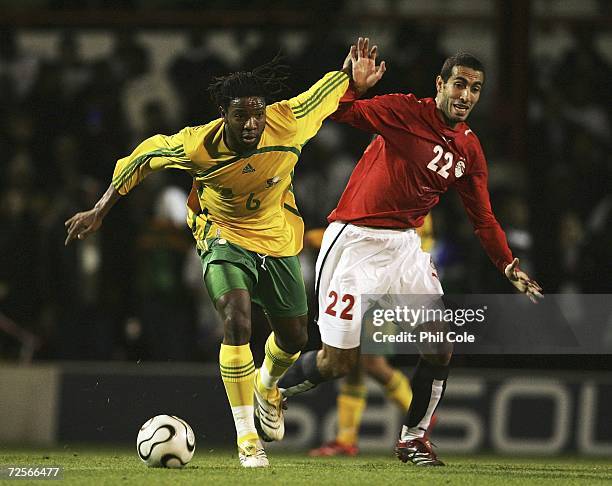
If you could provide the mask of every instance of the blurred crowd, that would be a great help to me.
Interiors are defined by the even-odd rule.
[[[116,159],[129,153],[138,141],[157,133],[171,134],[188,125],[200,125],[218,116],[205,91],[211,76],[253,67],[270,59],[283,47],[282,31],[252,31],[254,41],[243,47],[234,31],[223,33],[240,47],[239,55],[224,56],[212,47],[206,32],[184,33],[184,48],[173,53],[163,73],[154,73],[154,54],[133,31],[114,31],[111,53],[88,61],[81,55],[79,35],[68,30],[61,33],[56,56],[42,58],[20,47],[18,30],[0,31],[0,228],[0,357],[13,358],[21,351],[16,327],[35,335],[34,357],[41,359],[216,360],[221,330],[203,286],[201,268],[184,220],[184,203],[192,181],[185,174],[171,171],[153,175],[115,206],[98,233],[84,241],[64,247],[64,221],[75,212],[90,208],[109,185]],[[591,32],[577,32],[570,46],[559,57],[534,56],[530,63],[529,132],[529,160],[516,160],[501,151],[500,135],[491,129],[495,102],[477,108],[470,123],[481,139],[490,161],[492,203],[514,252],[522,259],[522,266],[536,276],[547,292],[610,292],[612,252],[611,136],[612,92],[605,88],[612,76],[612,65],[598,50]],[[327,121],[320,133],[307,145],[296,169],[295,191],[308,230],[323,227],[370,135]],[[446,292],[511,292],[509,285],[494,269],[473,234],[458,197],[449,193],[433,214],[436,243],[433,252]],[[448,53],[439,42],[438,29],[412,26],[398,29],[384,48],[389,70],[374,93],[411,91],[420,97],[433,96],[435,76]],[[287,98],[305,89],[327,71],[340,68],[351,36],[305,30],[291,49],[281,49],[293,71]],[[317,250],[306,248],[302,259],[308,288],[312,289],[313,260]],[[483,98],[500,96],[493,87],[484,91]]]

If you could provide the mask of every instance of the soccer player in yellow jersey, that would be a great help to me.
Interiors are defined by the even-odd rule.
[[[357,365],[346,377],[345,381],[340,386],[340,391],[337,398],[337,412],[338,418],[337,433],[334,440],[310,451],[309,455],[315,457],[322,457],[343,455],[354,456],[358,454],[358,438],[362,415],[366,406],[367,396],[367,389],[365,383],[365,375],[369,376],[383,387],[386,398],[396,404],[404,415],[408,411],[412,398],[412,390],[408,379],[401,371],[391,366],[385,356],[369,355],[361,355]],[[421,238],[421,248],[426,252],[430,253],[434,243],[432,217],[429,213],[425,219],[422,226],[416,230]],[[320,248],[323,232],[314,230],[308,232],[306,240],[313,246]],[[313,238],[316,233],[318,238]]]
[[[92,209],[78,213],[66,221],[67,233],[66,244],[75,239],[83,239],[99,228],[104,218],[113,205],[152,172],[169,168],[184,170],[193,177],[193,187],[188,199],[188,220],[203,267],[205,285],[224,324],[224,337],[219,356],[221,374],[235,422],[240,463],[245,467],[265,467],[269,464],[255,425],[254,412],[259,422],[263,439],[280,440],[284,434],[283,411],[277,381],[295,361],[307,340],[307,309],[305,288],[297,255],[302,248],[304,226],[295,202],[292,187],[293,170],[303,147],[319,130],[324,119],[335,111],[349,84],[349,70],[330,72],[305,92],[291,99],[271,104],[267,103],[284,85],[287,70],[275,60],[249,72],[237,72],[213,80],[208,90],[222,117],[203,125],[185,128],[172,136],[156,135],[143,141],[130,155],[117,161],[111,185]],[[265,345],[265,359],[261,368],[256,371],[249,343],[251,332],[251,301],[265,308],[273,331]]]

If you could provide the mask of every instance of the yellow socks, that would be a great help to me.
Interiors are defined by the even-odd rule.
[[[395,402],[402,411],[405,412],[409,409],[412,399],[412,390],[409,382],[406,376],[400,370],[395,370],[390,380],[385,386],[386,394],[387,398]]]
[[[259,373],[259,378],[255,384],[259,393],[265,397],[267,397],[270,391],[277,394],[277,384],[279,380],[289,367],[298,359],[300,352],[293,354],[288,353],[283,350],[277,345],[274,337],[274,333],[270,333],[265,345],[265,357]]]
[[[237,441],[239,445],[248,440],[254,440],[258,438],[257,432],[255,428],[253,415],[254,411],[253,403],[255,366],[249,344],[234,346],[221,344],[219,358],[221,374],[232,412],[237,433]]]
[[[357,445],[359,429],[363,411],[366,405],[367,390],[365,385],[351,385],[343,382],[340,389],[340,392],[337,399],[338,417],[338,433],[336,439],[337,442],[343,445]],[[385,386],[386,396],[400,407],[404,413],[407,411],[412,400],[412,391],[408,380],[404,374],[399,370],[395,370],[390,380]]]
[[[367,390],[365,385],[351,385],[343,382],[340,389],[340,392],[337,399],[338,415],[338,433],[336,439],[337,442],[343,445],[356,445],[362,414],[366,404]]]

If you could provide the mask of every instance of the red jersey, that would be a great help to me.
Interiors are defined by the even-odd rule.
[[[355,93],[350,88],[342,99],[338,109],[331,118],[354,126],[377,135],[369,145],[355,168],[336,208],[328,217],[328,222],[345,221],[355,225],[388,228],[413,228],[421,226],[425,217],[439,201],[439,197],[452,185],[458,191],[466,211],[484,248],[495,265],[503,272],[506,265],[512,261],[512,255],[503,232],[492,211],[487,185],[488,173],[485,157],[479,139],[463,121],[452,128],[443,122],[436,112],[435,100],[431,98],[418,99],[412,94],[390,94],[366,100],[355,100]]]

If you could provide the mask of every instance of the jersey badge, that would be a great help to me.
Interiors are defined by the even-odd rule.
[[[279,176],[274,176],[273,178],[267,179],[266,184],[266,189],[271,187],[277,184],[281,179]]]
[[[455,175],[456,178],[460,178],[465,172],[465,168],[466,168],[464,160],[460,160],[456,163],[454,171]]]
[[[255,172],[255,170],[251,165],[250,163],[246,163],[248,164],[243,168],[242,172],[243,174]]]
[[[466,137],[469,133],[473,133],[471,129],[467,129],[466,131],[465,129],[464,135],[466,135]]]

